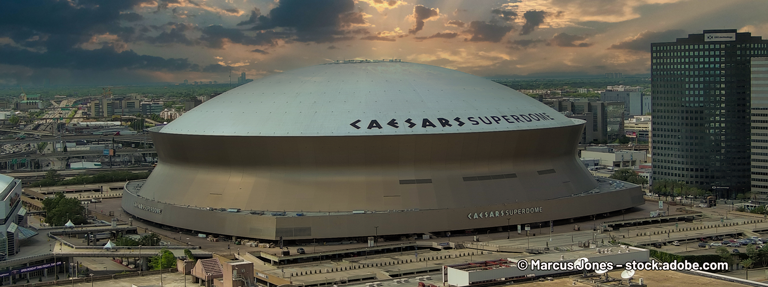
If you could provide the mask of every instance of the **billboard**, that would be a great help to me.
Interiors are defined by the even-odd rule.
[[[635,138],[637,137],[637,132],[635,131],[626,131],[625,133],[626,137]]]
[[[736,39],[736,33],[708,33],[704,35],[705,41],[706,42],[712,42],[731,41],[735,41]]]

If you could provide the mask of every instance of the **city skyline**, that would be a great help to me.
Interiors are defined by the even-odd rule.
[[[272,1],[209,0],[205,1],[173,0],[139,0],[111,2],[93,0],[69,1],[39,0],[7,3],[0,13],[0,85],[24,84],[46,78],[54,84],[84,84],[106,82],[181,82],[185,79],[227,82],[230,68],[237,74],[244,72],[253,78],[331,61],[358,58],[373,59],[396,58],[411,62],[435,65],[485,77],[542,74],[578,73],[600,75],[607,73],[646,74],[650,73],[650,43],[672,41],[703,30],[729,28],[748,31],[757,36],[768,35],[768,22],[759,12],[768,9],[768,1],[701,1],[669,0],[617,1],[604,5],[590,5],[582,0],[462,1],[343,0],[310,2],[292,0]]]

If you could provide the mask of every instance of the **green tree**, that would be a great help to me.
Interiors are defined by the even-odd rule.
[[[172,252],[167,249],[163,248],[157,256],[151,257],[149,261],[149,265],[152,269],[157,270],[163,269],[172,268],[176,267],[176,259]]]
[[[758,249],[759,258],[759,262],[760,262],[762,266],[764,266],[768,265],[768,245],[764,245],[762,248]]]
[[[631,169],[625,168],[615,171],[610,177],[611,178],[628,182],[640,185],[644,185],[648,183],[647,179],[639,175]]]
[[[752,268],[752,266],[754,262],[751,258],[747,258],[749,259],[742,260],[741,263],[745,268],[746,278],[747,281],[748,279],[748,271],[751,266]]]
[[[729,266],[732,266],[733,258],[732,254],[730,252],[726,247],[722,246],[721,246],[716,249],[716,254],[721,257],[721,261],[728,263]]]
[[[13,125],[18,125],[20,121],[20,118],[18,116],[14,115],[15,116],[11,116],[8,121]]]
[[[150,233],[143,236],[139,239],[139,245],[148,246],[156,246],[160,244],[161,239],[159,235],[155,233]]]
[[[37,148],[39,153],[42,153],[45,149],[47,146],[48,142],[40,142],[39,144],[38,142]]]
[[[187,260],[195,261],[196,260],[192,253],[189,249],[184,249],[184,253],[187,258]]]
[[[623,135],[617,139],[617,143],[622,144],[626,144],[630,143],[630,139],[625,135]]]
[[[74,225],[88,223],[84,216],[85,209],[79,200],[75,198],[66,198],[63,193],[56,193],[55,197],[49,197],[43,200],[43,209],[46,213],[45,222],[54,226],[62,226],[70,219]]]
[[[745,252],[749,259],[753,260],[753,262],[757,262],[761,259],[759,257],[760,255],[758,251],[754,245],[750,244],[746,246],[746,250]]]
[[[139,242],[129,237],[125,237],[123,236],[114,240],[113,243],[114,243],[118,246],[138,246],[140,245]]]

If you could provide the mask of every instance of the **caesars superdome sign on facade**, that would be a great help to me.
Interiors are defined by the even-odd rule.
[[[393,119],[380,121],[376,119],[370,120],[367,125],[360,125],[363,121],[359,119],[355,120],[349,125],[357,129],[365,128],[370,129],[384,129],[383,123],[392,128],[400,128],[401,124],[408,128],[413,128],[419,126],[422,128],[436,128],[438,124],[442,127],[453,127],[454,125],[461,127],[467,124],[474,125],[480,125],[481,122],[486,125],[505,124],[524,124],[534,122],[556,120],[545,113],[531,113],[527,114],[507,115],[484,116],[478,117],[455,117],[450,121],[450,117],[446,118],[422,118],[421,120],[409,118],[399,122],[398,119]]]

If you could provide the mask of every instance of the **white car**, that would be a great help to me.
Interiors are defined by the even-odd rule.
[[[714,242],[709,245],[715,247],[721,246],[723,245],[719,242]]]

